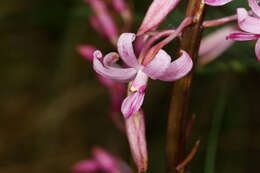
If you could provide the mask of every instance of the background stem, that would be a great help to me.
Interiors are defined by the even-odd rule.
[[[177,173],[176,166],[184,159],[185,141],[185,136],[184,131],[185,133],[184,127],[185,117],[188,107],[190,87],[191,87],[192,73],[191,73],[185,77],[175,82],[173,88],[172,92],[172,96],[169,109],[168,122],[167,132],[166,147],[166,159],[167,173]],[[195,68],[195,65],[201,38],[202,28],[203,15],[205,10],[205,6],[202,0],[189,0],[187,9],[186,16],[193,16],[193,23],[183,31],[183,36],[181,40],[181,49],[187,51],[193,60]]]

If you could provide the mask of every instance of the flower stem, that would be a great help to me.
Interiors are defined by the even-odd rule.
[[[185,77],[175,82],[173,88],[171,101],[169,109],[168,122],[167,132],[166,147],[166,159],[167,173],[175,173],[177,172],[176,168],[179,163],[184,159],[185,141],[185,126],[184,128],[185,117],[188,107],[189,97],[190,87],[191,89],[192,72]],[[187,9],[186,16],[193,16],[193,21],[191,25],[184,29],[182,38],[181,39],[181,49],[187,51],[193,60],[195,65],[201,38],[203,17],[205,9],[205,5],[203,0],[190,0]]]

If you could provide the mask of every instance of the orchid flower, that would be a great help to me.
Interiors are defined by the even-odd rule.
[[[165,81],[172,81],[177,80],[181,78],[187,74],[192,68],[193,63],[189,55],[183,50],[181,50],[181,56],[175,61],[171,62],[171,57],[163,50],[161,48],[155,56],[153,60],[146,65],[139,63],[135,55],[133,47],[133,42],[135,39],[135,34],[131,33],[124,33],[120,35],[117,45],[119,54],[113,52],[109,53],[103,58],[101,51],[95,51],[94,54],[93,66],[95,71],[102,76],[113,79],[120,82],[128,82],[133,81],[130,87],[130,95],[126,98],[124,100],[121,107],[121,110],[125,118],[128,118],[139,110],[143,102],[145,94],[145,90],[148,82],[149,77],[154,80],[159,79]],[[123,68],[119,67],[116,63],[119,59],[119,55],[122,60],[125,64],[129,66],[128,68]]]
[[[110,115],[113,122],[116,126],[116,127],[122,131],[124,131],[124,126],[121,121],[119,115],[121,106],[123,99],[124,95],[125,97],[126,88],[124,84],[117,82],[109,78],[104,77],[100,75],[97,75],[97,77],[100,83],[108,89],[110,94],[110,98],[111,106]],[[92,62],[93,60],[93,53],[98,49],[93,46],[89,45],[80,45],[77,50],[82,57],[88,61]]]
[[[93,158],[92,159],[84,160],[81,161],[74,166],[73,171],[73,172],[78,173],[90,173],[99,172],[101,171],[107,173],[132,173],[132,171],[128,165],[126,163],[119,159],[115,157],[109,153],[105,150],[99,147],[95,147],[92,151]]]
[[[221,6],[226,4],[232,1],[233,0],[205,0],[205,4],[212,6]]]
[[[221,28],[214,32],[208,35],[204,38],[202,40],[200,45],[199,54],[198,65],[201,66],[205,65],[213,61],[232,45],[234,41],[230,40],[226,40],[226,35],[230,33],[235,30],[236,27],[234,26],[226,26],[222,28]]]
[[[251,7],[253,6],[252,10],[256,15],[256,17],[249,16],[248,12],[243,8],[238,8],[237,10],[238,22],[240,29],[247,32],[240,32],[240,31],[232,33],[228,36],[227,35],[227,39],[242,41],[257,40],[255,47],[255,53],[257,57],[259,64],[260,62],[260,20],[260,16],[258,16],[260,13],[259,5],[258,7],[252,5],[252,1],[256,1],[254,0],[249,0],[249,3]]]

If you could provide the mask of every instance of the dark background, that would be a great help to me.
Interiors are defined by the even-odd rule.
[[[96,79],[91,64],[80,57],[76,51],[76,45],[86,43],[95,45],[106,53],[113,50],[107,41],[94,32],[89,25],[87,19],[91,12],[90,8],[80,0],[4,0],[0,6],[0,77],[1,81],[0,90],[0,173],[23,173],[27,172],[44,173],[70,172],[72,166],[80,160],[90,157],[90,151],[92,147],[97,145],[103,147],[127,162],[131,162],[127,140],[114,126],[108,116],[109,104],[108,92]],[[192,88],[190,109],[188,119],[194,112],[197,116],[187,148],[187,153],[198,138],[202,141],[199,151],[187,169],[191,173],[211,173],[216,172],[227,173],[234,172],[239,173],[259,171],[260,140],[259,136],[260,130],[259,104],[260,92],[260,66],[257,62],[254,52],[254,42],[236,42],[233,47],[226,52],[214,62],[196,71]],[[155,173],[164,172],[164,150],[167,112],[172,84],[159,81],[151,81],[146,94],[144,106],[147,128],[147,138],[149,154],[149,167],[148,172]],[[249,9],[246,1],[236,0],[223,7],[207,7],[206,19],[221,17],[234,14],[237,7],[244,7]],[[183,18],[187,0],[183,0],[162,25],[161,28],[169,28],[176,27]],[[145,0],[135,0],[132,6],[135,11],[133,33],[136,31],[151,1]],[[204,30],[205,35],[217,28]],[[172,48],[168,46],[168,51]]]

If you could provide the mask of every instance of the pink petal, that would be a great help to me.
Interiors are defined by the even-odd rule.
[[[136,75],[136,70],[133,68],[119,68],[111,67],[103,66],[105,65],[101,62],[102,60],[102,53],[99,51],[95,51],[94,53],[93,66],[94,70],[100,75],[107,78],[112,78],[110,79],[116,80],[122,82],[128,82],[132,80],[133,80]]]
[[[140,107],[142,106],[145,94],[144,92],[140,93],[141,92],[135,92],[131,93],[128,97],[127,96],[124,100],[121,107],[121,111],[126,119],[130,117],[138,111],[139,111]]]
[[[122,34],[121,34],[118,40],[118,41],[117,45],[119,54],[121,58],[129,67],[133,67],[136,68],[140,66],[135,55],[133,47],[133,42],[135,39],[135,34],[131,33],[124,33]]]
[[[78,49],[79,54],[85,59],[89,61],[93,61],[93,54],[96,49],[97,51],[97,48],[93,46],[89,45],[80,45],[82,46],[78,46],[77,51]]]
[[[114,42],[116,39],[118,35],[118,32],[117,27],[107,8],[105,3],[101,0],[85,0],[85,2],[89,3],[94,11],[95,11],[98,22],[101,26],[102,30],[109,39]]]
[[[260,39],[258,39],[257,43],[256,41],[255,49],[255,53],[257,57],[258,62],[260,63]]]
[[[97,147],[92,150],[92,153],[95,159],[99,164],[103,171],[110,172],[119,172],[119,165],[117,163],[117,159],[115,158],[110,154],[101,148]]]
[[[131,83],[130,91],[132,92],[136,92],[136,91],[140,92],[144,92],[146,88],[148,80],[148,76],[143,72],[140,69],[137,73],[137,74],[132,84]]]
[[[145,124],[144,115],[142,111],[143,110],[140,110],[130,118],[126,119],[126,130],[128,139],[130,146],[131,152],[135,162],[137,165],[139,173],[140,172],[144,172],[147,170],[148,158],[146,141],[145,128]]]
[[[119,13],[120,13],[127,9],[127,6],[125,0],[112,0],[112,5],[116,12],[117,11]]]
[[[243,32],[237,31],[235,32],[234,32],[227,36],[226,39],[234,40],[239,41],[246,41],[253,40],[257,40],[260,36],[257,36],[259,35]]]
[[[170,64],[163,75],[159,77],[160,80],[167,81],[172,81],[177,80],[185,76],[192,68],[193,64],[192,60],[189,55],[188,53],[183,50],[181,50],[182,56],[177,59]]]
[[[220,55],[232,45],[234,41],[230,40],[226,40],[226,35],[230,34],[230,32],[234,31],[235,27],[233,26],[226,26],[210,34],[204,38],[202,39],[199,51],[199,55],[198,64],[200,65],[204,65],[212,61]]]
[[[138,31],[137,35],[141,35],[157,27],[176,6],[178,4],[180,0],[154,0],[149,8],[141,25]]]
[[[96,172],[101,170],[100,167],[99,163],[97,161],[93,160],[84,160],[82,161],[81,161],[74,166],[73,171],[73,172],[77,173],[81,173]]]
[[[165,51],[161,49],[156,55],[154,59],[148,64],[144,67],[142,71],[147,74],[150,78],[155,79],[153,80],[157,79],[164,74],[164,73],[170,64],[171,60],[171,58]]]
[[[238,20],[238,24],[241,29],[250,33],[259,34],[260,34],[260,19],[258,18],[249,16],[247,11],[243,8],[238,8],[237,10]]]
[[[212,6],[221,6],[226,4],[232,1],[233,0],[205,0],[205,4]]]
[[[249,5],[254,13],[255,14],[259,17],[260,17],[260,8],[258,4],[258,1],[256,0],[248,0]]]

